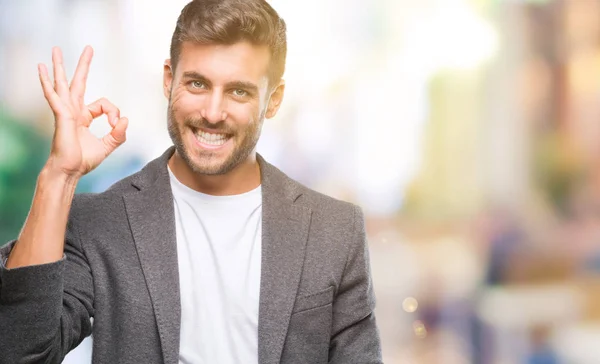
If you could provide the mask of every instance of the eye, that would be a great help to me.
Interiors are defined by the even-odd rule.
[[[193,88],[197,88],[202,89],[200,88],[205,88],[205,84],[201,81],[193,81],[192,80],[191,85]]]
[[[248,92],[242,89],[235,89],[233,92],[234,95],[236,96],[243,97],[248,95]]]

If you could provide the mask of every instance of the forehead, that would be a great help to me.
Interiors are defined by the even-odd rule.
[[[183,42],[176,70],[178,74],[191,71],[197,72],[208,78],[213,82],[234,80],[259,82],[267,76],[270,58],[268,46],[256,45],[243,41],[231,45],[211,44],[206,45],[189,42]]]

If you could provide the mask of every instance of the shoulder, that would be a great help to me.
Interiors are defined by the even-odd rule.
[[[363,216],[362,209],[356,204],[338,199],[312,189],[299,182],[272,165],[268,165],[269,175],[277,181],[276,185],[285,190],[284,195],[292,197],[294,201],[294,205],[304,207],[311,210],[313,223],[328,229],[338,230],[336,227],[348,230],[350,232],[355,230],[356,223],[363,224]]]
[[[308,207],[316,213],[325,215],[331,217],[339,217],[347,219],[354,219],[355,215],[361,211],[361,208],[357,205],[353,203],[335,198],[307,187],[297,182],[301,195],[298,199],[298,203]]]
[[[74,196],[71,208],[70,218],[76,220],[84,220],[88,218],[96,218],[100,214],[124,208],[123,201],[123,195],[130,191],[134,191],[135,190],[130,183],[128,188],[126,181],[129,177],[118,182],[119,186],[114,185],[109,189],[100,193],[79,193]]]
[[[135,187],[135,182],[139,177],[143,170],[118,180],[105,191],[97,193],[77,193],[74,197],[71,209],[71,218],[80,218],[87,216],[98,216],[97,214],[110,211],[115,212],[116,210],[124,208],[123,199],[124,195],[138,191],[138,188]]]
[[[97,212],[100,210],[119,208],[123,208],[123,196],[139,191],[141,187],[151,185],[157,182],[168,185],[168,173],[166,170],[166,164],[174,148],[169,148],[165,153],[147,164],[139,171],[123,178],[112,185],[105,191],[100,193],[85,193],[76,195],[73,202],[72,211],[77,211],[84,215],[92,211]]]

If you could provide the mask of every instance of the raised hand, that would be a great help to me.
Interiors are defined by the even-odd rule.
[[[47,167],[56,172],[63,173],[67,176],[78,178],[94,169],[111,153],[126,140],[127,118],[121,117],[119,109],[106,99],[102,98],[89,105],[84,105],[84,98],[86,83],[93,52],[92,48],[87,46],[82,53],[70,86],[65,75],[62,53],[59,47],[54,47],[52,51],[52,57],[54,76],[54,85],[50,80],[46,66],[42,64],[38,65],[39,76],[45,97],[53,112],[55,119],[55,128],[50,155]],[[94,119],[105,114],[113,130],[102,138],[98,138],[90,132],[89,127]]]

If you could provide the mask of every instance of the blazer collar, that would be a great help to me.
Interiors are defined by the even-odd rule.
[[[261,155],[257,153],[257,159],[261,173],[261,182],[263,191],[267,191],[266,195],[284,199],[293,202],[302,195],[302,186],[265,160]],[[160,187],[170,189],[170,181],[167,166],[169,160],[175,151],[175,147],[171,146],[159,157],[148,163],[143,169],[131,176],[131,183],[137,190],[143,190],[151,187],[156,184]]]

